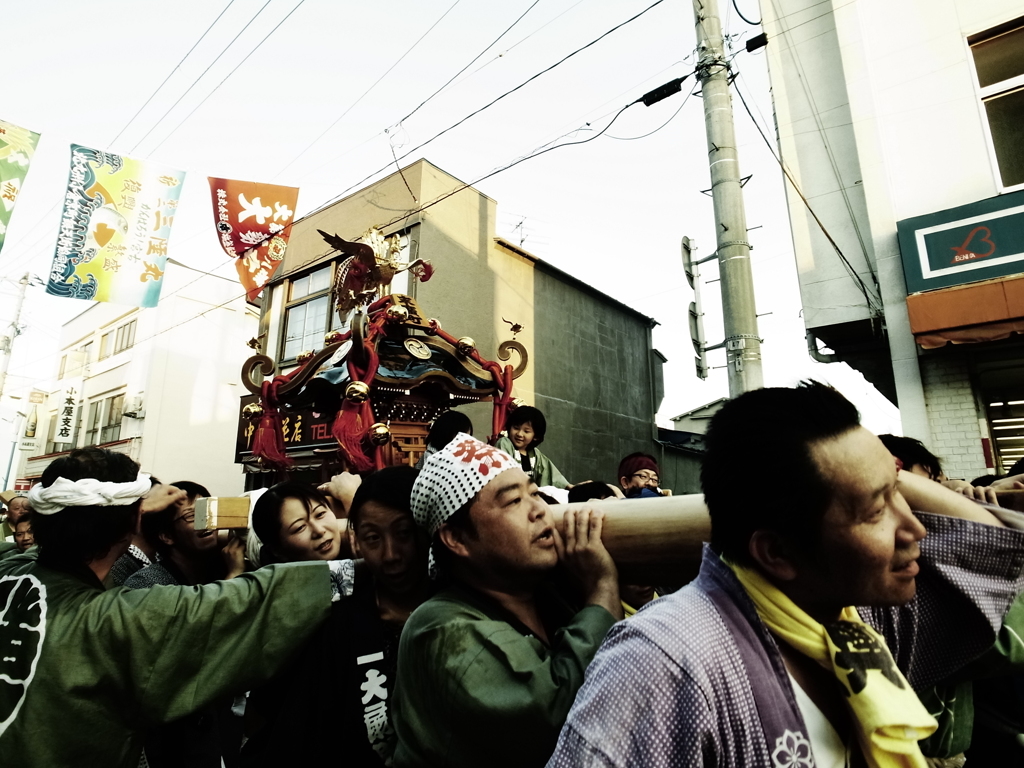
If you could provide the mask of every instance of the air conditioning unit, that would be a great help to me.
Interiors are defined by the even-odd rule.
[[[137,419],[141,419],[145,417],[144,404],[142,396],[140,395],[131,398],[126,401],[122,415],[126,417]]]

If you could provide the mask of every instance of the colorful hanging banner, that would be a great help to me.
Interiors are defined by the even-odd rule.
[[[209,177],[216,226],[221,246],[228,255],[236,259],[236,267],[240,281],[246,290],[249,300],[255,300],[284,258],[299,190],[295,188],[259,183]]]
[[[47,294],[146,307],[156,306],[163,283],[162,279],[168,255],[168,242],[184,178],[185,172],[158,167],[145,162],[72,144],[72,161],[55,256],[48,279]]]
[[[39,139],[39,134],[4,121],[0,120],[0,249],[2,249],[6,233],[17,198],[20,192]]]

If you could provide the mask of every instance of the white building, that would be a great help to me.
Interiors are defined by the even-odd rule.
[[[761,0],[781,156],[800,191],[786,183],[806,327],[809,333],[862,373],[899,406],[905,434],[919,438],[943,459],[948,476],[970,478],[994,469],[1005,471],[1024,452],[1024,255],[1024,3],[1019,0],[826,0]]]
[[[60,360],[50,380],[36,382],[35,389],[46,393],[45,402],[36,406],[35,450],[19,450],[13,477],[20,481],[37,479],[50,462],[75,447],[97,445],[129,454],[144,470],[167,482],[190,480],[206,485],[214,495],[237,495],[243,489],[243,476],[233,460],[239,396],[239,372],[243,361],[253,352],[245,344],[257,333],[258,309],[247,304],[242,287],[235,281],[200,273],[171,261],[157,308],[141,309],[106,303],[92,303],[62,327]],[[33,439],[21,437],[21,448],[33,446]]]

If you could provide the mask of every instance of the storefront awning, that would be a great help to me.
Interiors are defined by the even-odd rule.
[[[948,343],[961,344],[1000,340],[1017,333],[1024,333],[1024,275],[910,295],[906,298],[911,328],[918,344],[927,349],[941,347]]]

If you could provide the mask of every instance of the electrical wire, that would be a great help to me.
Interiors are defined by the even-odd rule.
[[[508,96],[518,91],[533,81],[556,68],[569,59],[599,42],[606,37],[614,32],[639,18],[666,0],[656,0],[653,4],[604,33],[597,38],[570,53],[558,61],[487,103],[408,151],[397,157],[395,162],[402,160],[417,151],[489,108]],[[374,171],[347,188],[307,216],[311,216],[340,199],[375,176],[391,167],[392,162],[388,162],[386,165]]]
[[[169,80],[207,35],[233,4],[236,0],[230,0],[224,8],[188,51],[154,91],[145,102],[120,131],[107,145],[108,150],[120,137],[150,103]]]
[[[160,124],[177,106],[220,59],[234,44],[239,38],[262,13],[272,0],[266,0],[263,6],[252,17],[193,82],[188,87],[171,106],[129,151],[129,154],[134,152],[138,147]]]
[[[781,157],[777,152],[755,118],[737,83],[735,89],[745,110],[787,179],[792,185],[794,189],[834,250],[858,286],[867,303],[868,309],[874,313],[882,314],[881,307],[869,288],[857,272],[814,210]]]
[[[315,139],[308,145],[274,176],[276,178],[289,168],[328,133],[369,93],[418,46],[421,41],[462,1],[456,0],[410,47],[361,95],[333,122]]]
[[[199,108],[203,106],[210,97],[219,90],[228,79],[294,14],[296,10],[304,4],[305,0],[300,0],[285,17],[275,25],[265,37],[237,64],[231,70],[219,84],[190,111],[186,117],[179,122],[150,152],[150,154],[157,151]]]
[[[400,125],[411,117],[446,88],[458,77],[477,61],[515,27],[541,0],[535,0],[514,22],[468,63],[439,88],[418,105],[411,111],[397,122],[396,125]]]
[[[630,137],[619,137],[608,134],[607,137],[611,139],[627,141],[632,141],[646,138],[658,132],[669,125],[680,113],[690,97],[696,93],[699,88],[698,86],[689,92],[675,112],[659,127],[647,133],[640,136]]]
[[[754,26],[761,26],[763,19],[756,22],[749,20],[742,12],[739,8],[737,0],[732,0],[732,4],[737,14],[743,21],[749,25]]]

